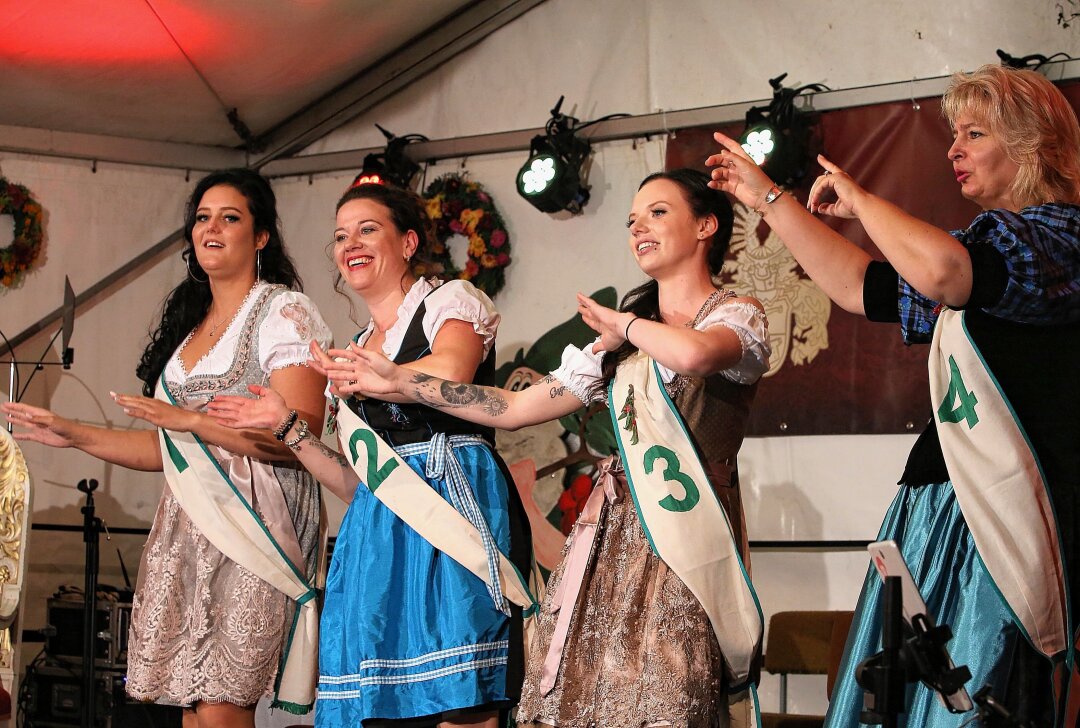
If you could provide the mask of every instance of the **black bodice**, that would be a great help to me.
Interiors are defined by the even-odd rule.
[[[494,447],[494,429],[470,423],[453,416],[452,411],[445,411],[414,403],[401,404],[370,398],[360,400],[351,396],[345,403],[392,446],[428,441],[437,431],[452,435],[479,435]],[[415,311],[394,362],[398,364],[408,364],[431,353],[431,345],[423,331],[423,321],[426,311],[426,301],[422,301]],[[479,385],[494,386],[494,365],[495,353],[493,348],[481,363],[472,382]]]

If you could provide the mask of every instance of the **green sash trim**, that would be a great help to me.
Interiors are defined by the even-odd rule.
[[[444,553],[490,586],[493,582],[489,574],[487,553],[479,530],[425,481],[361,418],[343,403],[337,414],[337,431],[342,451],[360,482],[381,502],[435,548]],[[538,605],[522,575],[503,553],[499,553],[499,576],[502,593],[507,599],[523,608],[526,618],[536,613]]]
[[[936,415],[942,450],[957,500],[975,542],[979,556],[1023,635],[1035,649],[1053,661],[1063,658],[1071,673],[1074,662],[1072,641],[1075,637],[1059,524],[1042,465],[1012,405],[971,336],[963,313],[945,308],[936,323],[929,359],[931,404]]]
[[[699,601],[708,616],[722,651],[732,692],[741,692],[756,680],[756,668],[765,624],[760,604],[738,549],[728,518],[714,490],[684,420],[665,390],[657,365],[641,352],[622,363],[608,389],[609,412],[634,505],[650,547],[678,576]]]
[[[204,537],[227,557],[294,601],[296,605],[288,637],[284,642],[276,681],[273,704],[291,713],[304,714],[314,705],[317,676],[318,620],[317,592],[275,538],[202,440],[195,433],[158,430],[165,477],[174,496],[188,517]],[[154,396],[160,400],[179,407],[168,389],[163,374]]]

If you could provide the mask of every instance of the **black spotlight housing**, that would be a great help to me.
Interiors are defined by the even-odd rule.
[[[387,139],[387,145],[382,152],[370,153],[364,159],[362,170],[349,186],[353,187],[363,184],[390,184],[406,190],[414,190],[414,181],[421,168],[419,164],[408,157],[405,153],[405,147],[414,142],[429,140],[426,136],[419,134],[410,134],[398,137],[377,124],[375,125]]]
[[[818,117],[816,113],[797,109],[793,103],[800,94],[830,90],[822,84],[810,84],[793,88],[783,87],[782,82],[788,74],[784,73],[768,81],[773,90],[773,97],[769,105],[752,107],[746,113],[746,128],[738,140],[744,149],[779,185],[790,186],[799,182],[806,174],[811,160],[810,150],[812,133]]]
[[[564,97],[560,97],[545,128],[545,134],[535,136],[530,143],[530,157],[517,173],[517,187],[520,195],[540,211],[550,213],[566,210],[574,214],[579,214],[590,198],[589,189],[583,179],[582,168],[591,151],[591,144],[574,133],[588,124],[579,126],[579,119],[560,113]]]
[[[1038,71],[1044,65],[1060,58],[1065,59],[1072,58],[1067,53],[1061,52],[1048,56],[1042,54],[1036,53],[1023,56],[1014,56],[1001,49],[997,49],[996,53],[1000,60],[1002,66],[1018,69],[1026,69]]]

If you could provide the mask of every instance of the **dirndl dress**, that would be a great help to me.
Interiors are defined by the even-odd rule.
[[[509,710],[518,699],[523,667],[522,611],[513,604],[505,614],[495,602],[485,583],[425,540],[362,485],[358,486],[339,531],[328,576],[321,622],[320,667],[316,721],[318,726],[429,726],[465,713]],[[532,549],[526,516],[504,464],[493,451],[493,432],[419,405],[350,399],[340,404],[352,408],[435,490],[449,502],[462,501],[479,511],[496,547],[526,574]],[[472,321],[478,332],[493,332],[498,319],[485,295],[460,280],[435,288],[423,279],[413,287],[399,311],[399,330],[387,333],[387,345],[398,364],[413,361],[428,353],[439,324],[449,318]],[[490,346],[474,383],[490,384],[495,370]]]

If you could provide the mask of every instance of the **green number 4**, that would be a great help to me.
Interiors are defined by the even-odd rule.
[[[938,420],[943,423],[958,423],[965,420],[969,430],[980,422],[974,407],[979,403],[973,391],[968,390],[953,356],[949,356],[950,380],[948,391],[937,409]]]
[[[643,464],[646,474],[652,474],[656,459],[664,460],[665,466],[663,474],[665,481],[674,481],[682,485],[685,491],[684,499],[677,499],[670,493],[658,502],[661,507],[672,512],[687,512],[694,508],[700,499],[700,493],[694,481],[687,475],[681,471],[679,459],[675,452],[668,448],[660,445],[654,445],[645,452]]]

